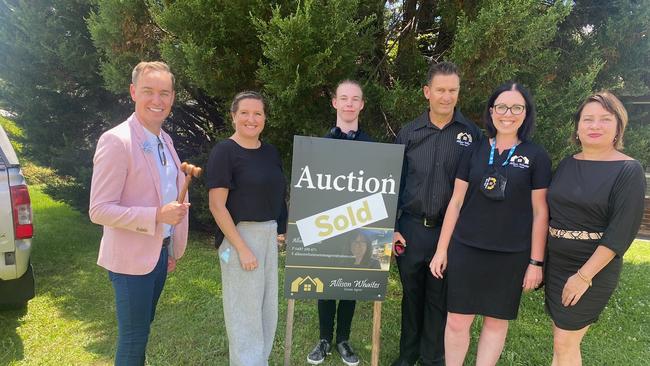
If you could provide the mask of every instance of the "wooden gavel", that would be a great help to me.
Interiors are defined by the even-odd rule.
[[[202,174],[202,169],[186,162],[182,162],[180,169],[186,174],[185,180],[182,188],[178,195],[177,203],[183,203],[190,183],[193,177],[198,177]]]

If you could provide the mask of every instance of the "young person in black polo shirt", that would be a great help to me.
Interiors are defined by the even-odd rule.
[[[427,82],[423,89],[424,95],[429,102],[429,109],[413,121],[404,126],[399,132],[395,143],[406,145],[398,208],[398,219],[393,240],[405,245],[405,251],[396,258],[403,289],[402,306],[402,326],[400,340],[400,356],[393,362],[394,366],[414,365],[419,359],[421,365],[444,365],[444,332],[447,314],[446,303],[446,280],[433,277],[429,269],[429,263],[435,252],[445,211],[452,193],[457,168],[463,153],[480,139],[480,132],[474,123],[470,122],[455,108],[460,90],[460,80],[457,67],[453,63],[443,62],[431,66],[427,76]]]
[[[317,365],[323,362],[328,354],[331,354],[335,319],[336,317],[336,348],[345,364],[349,366],[358,365],[359,360],[349,343],[351,324],[355,309],[356,301],[352,300],[339,300],[337,305],[337,300],[318,300],[318,306],[320,337],[320,341],[308,355],[307,362],[313,365]],[[337,118],[335,127],[331,129],[325,137],[339,139],[372,142],[371,137],[359,129],[358,123],[359,115],[364,106],[363,93],[361,87],[358,82],[351,80],[344,80],[339,83],[336,89],[335,95],[332,99],[332,105],[336,110]]]
[[[545,150],[530,140],[535,120],[534,104],[527,90],[517,83],[509,82],[497,88],[488,101],[484,118],[489,139],[484,139],[463,157],[456,176],[453,194],[446,212],[436,252],[430,264],[432,274],[437,278],[448,277],[448,315],[445,333],[445,357],[447,366],[462,366],[470,341],[470,328],[476,315],[483,315],[483,321],[476,358],[476,365],[496,365],[505,342],[509,320],[516,319],[522,290],[533,290],[542,282],[542,268],[548,228],[548,211],[546,195],[551,178],[551,162]]]

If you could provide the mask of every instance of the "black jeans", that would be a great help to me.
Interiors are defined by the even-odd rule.
[[[318,300],[318,307],[320,334],[320,339],[324,339],[332,343],[334,330],[334,321],[336,316],[336,343],[349,340],[352,320],[354,313],[356,304],[356,300],[338,300],[338,310],[337,307],[337,300]]]
[[[400,359],[407,364],[412,365],[419,360],[422,365],[444,365],[444,333],[447,315],[446,302],[447,285],[446,278],[438,279],[431,274],[429,264],[435,252],[441,228],[440,226],[426,227],[419,221],[410,216],[402,215],[399,221],[400,232],[406,241],[406,253],[396,258],[403,289],[402,306],[402,326],[400,340]]]

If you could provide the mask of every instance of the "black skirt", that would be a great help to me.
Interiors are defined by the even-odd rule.
[[[448,255],[448,266],[447,270],[448,284],[448,311],[453,313],[482,315],[505,320],[512,320],[517,318],[518,311],[522,290],[523,280],[529,261],[530,251],[516,252],[500,252],[480,249],[462,244],[452,239]]]
[[[578,330],[595,322],[607,304],[618,283],[622,266],[622,259],[617,256],[598,273],[592,280],[592,286],[583,295],[576,305],[567,307],[562,304],[562,292],[569,277],[575,274],[590,257],[598,246],[598,242],[549,237],[548,244],[548,252],[544,277],[545,283],[545,309],[557,327],[566,330]]]

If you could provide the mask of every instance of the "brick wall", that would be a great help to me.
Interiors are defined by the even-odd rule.
[[[645,200],[645,209],[641,225],[639,232],[637,236],[646,239],[650,239],[650,198],[646,197]]]

